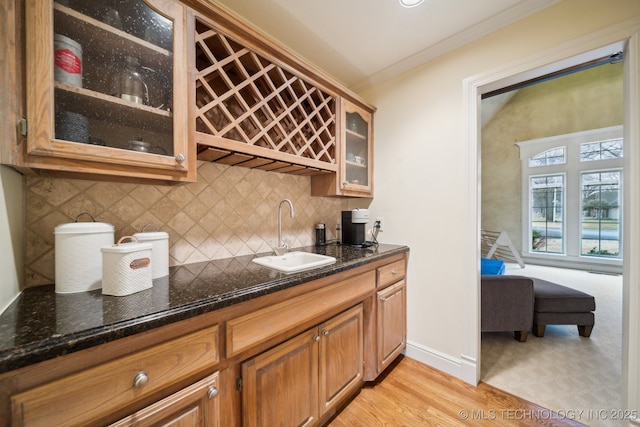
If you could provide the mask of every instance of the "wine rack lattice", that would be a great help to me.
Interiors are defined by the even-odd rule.
[[[301,165],[305,168],[318,171],[336,171],[336,98],[244,46],[207,23],[197,19],[195,27],[195,57],[196,128],[200,159],[219,161],[254,167],[274,168],[265,164],[267,158],[277,160],[284,166]]]

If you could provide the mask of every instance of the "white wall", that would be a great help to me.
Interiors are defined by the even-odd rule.
[[[479,347],[474,341],[478,331],[469,331],[470,325],[477,325],[477,319],[473,319],[477,294],[474,282],[478,268],[473,262],[476,248],[468,248],[476,236],[469,236],[469,224],[477,223],[477,207],[469,203],[469,195],[476,191],[478,180],[474,175],[477,153],[470,151],[468,129],[469,117],[464,98],[466,79],[527,61],[560,45],[640,16],[640,2],[633,0],[565,0],[528,18],[362,93],[364,97],[378,107],[375,120],[375,198],[369,206],[372,216],[384,216],[386,222],[380,241],[406,243],[411,247],[408,276],[408,354],[470,382],[474,380]],[[636,398],[634,407],[640,406]]]
[[[22,175],[8,167],[0,165],[0,314],[19,293],[20,284],[23,280],[24,215],[24,203],[23,198],[24,192]]]

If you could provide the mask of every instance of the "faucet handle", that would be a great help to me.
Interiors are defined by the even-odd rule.
[[[273,248],[274,252],[275,252],[276,256],[281,256],[286,254],[288,250],[288,246],[285,244],[282,245],[284,246],[277,246]]]

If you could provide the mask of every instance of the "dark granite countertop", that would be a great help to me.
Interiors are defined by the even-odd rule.
[[[54,285],[27,288],[0,316],[0,373],[6,372],[172,323],[343,271],[409,250],[406,246],[382,244],[377,248],[362,249],[335,245],[321,247],[314,246],[291,249],[336,256],[337,262],[332,265],[300,273],[286,274],[252,263],[252,259],[263,254],[244,256],[172,267],[167,277],[155,280],[152,288],[128,296],[120,297],[102,295],[101,290],[71,294],[56,294]]]

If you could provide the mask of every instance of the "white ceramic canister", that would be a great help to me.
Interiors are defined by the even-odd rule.
[[[67,83],[74,86],[82,87],[82,46],[78,43],[70,38],[60,34],[54,34],[54,76],[55,80],[63,83]]]
[[[75,222],[60,225],[54,228],[55,242],[55,293],[70,293],[83,292],[101,288],[102,264],[101,247],[114,244],[114,225],[100,222]]]
[[[153,245],[152,254],[152,278],[156,279],[167,276],[169,273],[169,234],[161,231],[149,232],[144,231],[146,226],[142,230],[142,232],[136,233],[133,236],[141,242],[151,243]]]
[[[152,287],[152,243],[140,243],[134,236],[124,236],[115,244],[101,248],[103,260],[102,267],[102,291],[103,295],[124,296],[129,295]],[[124,239],[130,239],[134,240],[133,242],[123,243]]]

